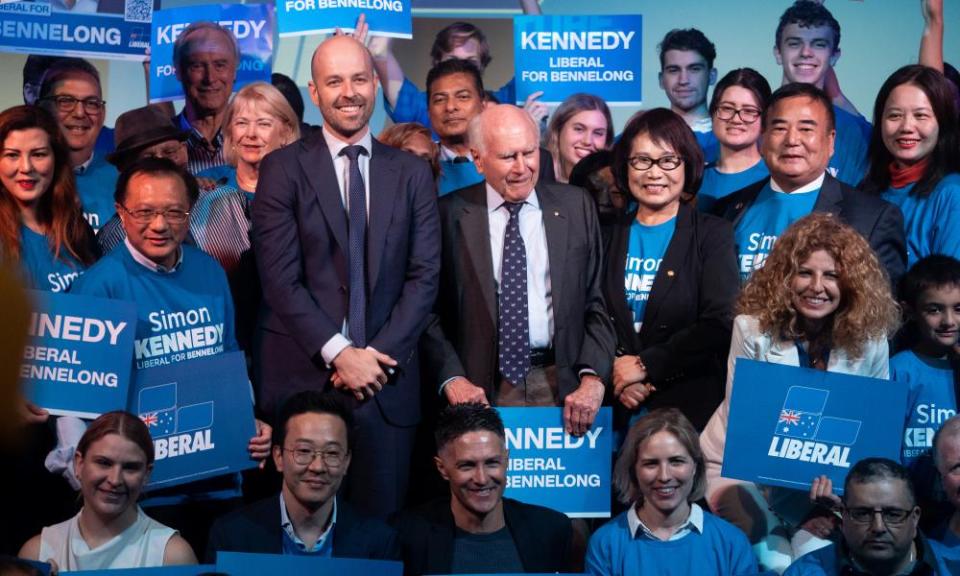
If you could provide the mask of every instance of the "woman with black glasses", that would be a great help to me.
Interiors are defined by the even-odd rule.
[[[762,124],[762,112],[771,93],[770,86],[763,76],[751,68],[740,68],[727,73],[717,84],[709,108],[713,121],[713,132],[720,145],[719,159],[706,167],[698,195],[697,208],[708,213],[715,201],[770,175],[761,157],[758,146]]]
[[[679,408],[700,431],[723,396],[723,362],[729,346],[733,303],[739,285],[732,230],[726,221],[698,212],[690,206],[702,179],[703,156],[693,133],[679,116],[663,107],[636,115],[628,124],[614,150],[612,169],[619,190],[629,191],[635,206],[608,225],[604,292],[606,303],[616,326],[619,354],[614,366],[615,396],[625,410],[640,413],[659,407]]]

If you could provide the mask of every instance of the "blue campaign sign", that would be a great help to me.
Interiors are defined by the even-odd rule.
[[[510,460],[505,495],[518,500],[551,508],[573,517],[610,517],[610,509],[612,446],[612,417],[610,407],[602,408],[590,430],[582,437],[571,436],[563,429],[562,408],[530,407],[526,408],[498,408],[504,423]]]
[[[364,13],[371,35],[411,39],[412,35],[412,21],[410,0],[276,0],[276,6],[280,36],[285,37],[334,32],[338,28],[344,31],[353,31],[359,16]]]
[[[572,94],[584,92],[601,96],[610,106],[637,106],[641,105],[642,19],[640,15],[581,16],[568,15],[514,16],[516,88],[517,103],[522,105],[529,95],[538,91],[543,91],[540,101],[546,104],[558,104]]]
[[[841,494],[844,479],[851,466],[865,457],[883,457],[898,461],[906,411],[907,386],[897,382],[742,359],[738,359],[730,406],[722,473],[726,477],[791,488],[808,489],[815,477],[825,475],[831,478],[835,491]]]
[[[28,343],[24,351],[20,372],[25,397],[38,406],[48,409],[52,414],[94,418],[102,413],[126,407],[132,365],[133,341],[137,320],[135,304],[129,302],[42,291],[30,291],[35,310],[30,318]]]
[[[97,575],[102,576],[199,576],[203,574],[207,574],[215,571],[215,565],[209,565],[201,564],[199,565],[185,565],[144,568],[116,569],[81,571],[76,571],[70,572],[71,576],[93,576]]]
[[[401,576],[403,572],[403,564],[398,561],[392,561],[340,558],[328,558],[309,556],[242,553],[221,551],[217,553],[216,564],[216,571],[234,576],[261,576],[265,574],[335,574],[339,576],[367,576],[373,574],[384,576]]]
[[[0,51],[122,60],[143,60],[150,42],[149,38],[152,15],[160,6],[160,0],[78,0],[71,2],[60,0],[34,0],[35,1],[0,2]]]
[[[232,32],[237,41],[241,55],[234,84],[234,90],[256,81],[270,82],[274,44],[275,12],[272,4],[212,4],[159,10],[154,14],[151,38],[150,103],[168,101],[183,98],[182,86],[176,75],[176,64],[173,60],[174,43],[179,35],[189,24],[199,21],[209,21],[218,23]]]
[[[163,488],[255,467],[256,463],[249,458],[247,447],[249,440],[255,433],[252,392],[247,376],[243,352],[233,352],[137,371],[127,410],[138,415],[147,424],[153,438],[156,462],[147,489]]]

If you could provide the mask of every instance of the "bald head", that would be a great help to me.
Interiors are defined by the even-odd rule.
[[[377,84],[371,55],[361,43],[349,36],[334,36],[321,43],[314,52],[312,60],[312,80],[309,84],[311,98],[322,114],[325,127],[337,138],[351,144],[360,140],[366,133],[369,121],[374,109]]]
[[[539,175],[539,127],[525,111],[512,105],[497,105],[488,107],[471,121],[469,132],[469,142],[477,169],[485,179],[506,201],[515,202],[524,201],[532,191]]]

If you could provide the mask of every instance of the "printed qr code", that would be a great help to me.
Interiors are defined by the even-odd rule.
[[[153,0],[125,0],[125,9],[124,20],[128,22],[149,23],[152,21],[153,9]]]

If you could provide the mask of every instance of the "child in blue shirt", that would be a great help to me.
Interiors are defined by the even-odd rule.
[[[953,368],[956,364],[956,347],[960,328],[960,261],[945,255],[933,255],[919,260],[901,280],[899,291],[900,300],[907,316],[904,336],[910,343],[910,347],[894,356],[890,362],[890,378],[909,386],[908,410],[901,457],[903,464],[909,468],[916,488],[918,500],[928,516],[941,506],[927,505],[937,502],[936,474],[931,455],[934,435],[943,423],[957,412],[956,378]]]

